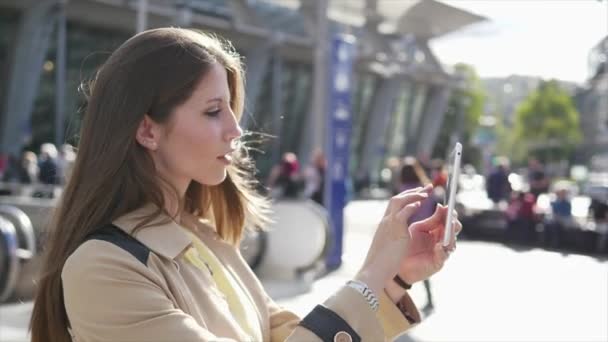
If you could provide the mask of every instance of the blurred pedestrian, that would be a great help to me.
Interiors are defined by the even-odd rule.
[[[538,200],[539,195],[543,193],[548,193],[549,189],[550,183],[549,179],[542,164],[538,159],[534,158],[530,158],[528,162],[528,174],[529,190],[532,195],[534,195],[534,201]]]
[[[303,319],[276,304],[240,255],[238,245],[246,226],[265,225],[268,201],[253,191],[255,183],[245,144],[237,144],[243,133],[237,122],[242,114],[244,98],[241,59],[230,46],[199,32],[175,28],[161,28],[142,32],[122,44],[106,61],[97,74],[82,125],[77,159],[58,206],[48,240],[31,319],[31,341],[218,341],[391,341],[419,320],[419,315],[407,292],[407,284],[425,279],[440,270],[455,247],[455,239],[445,251],[437,237],[442,234],[447,208],[441,207],[428,219],[408,225],[409,217],[428,195],[430,187],[408,191],[392,198],[375,234],[365,261],[355,276]],[[457,232],[463,227],[456,221],[454,228]]]
[[[431,162],[431,179],[434,189],[438,187],[445,188],[447,183],[447,176],[448,178],[447,172],[445,169],[443,160],[439,159],[433,159]]]
[[[400,172],[400,191],[405,191],[425,186],[431,183],[420,164],[415,157],[408,156],[404,158]],[[424,220],[433,215],[439,201],[431,192],[431,196],[423,201],[415,213],[409,218],[409,224]],[[426,279],[423,281],[427,297],[427,302],[422,311],[428,312],[432,311],[434,307],[433,298],[431,288],[430,279]]]
[[[39,179],[42,184],[51,185],[55,185],[60,183],[60,178],[58,173],[58,169],[57,158],[58,152],[54,144],[50,143],[43,143],[40,148],[39,169]]]
[[[38,159],[35,153],[31,151],[24,151],[22,157],[22,162],[21,160],[22,167],[25,172],[26,176],[22,183],[26,183],[29,184],[38,182],[39,174]]]
[[[545,240],[549,246],[556,248],[560,246],[562,234],[563,230],[573,225],[572,214],[572,206],[569,197],[569,193],[567,189],[561,186],[560,188],[556,189],[555,196],[556,196],[555,200],[551,202],[551,214],[545,225]]]
[[[311,199],[317,203],[323,206],[326,166],[326,160],[324,154],[319,148],[312,152],[311,164],[304,170],[304,182],[305,180],[304,196]]]
[[[8,154],[6,154],[0,153],[0,177],[3,177],[7,167],[8,161]]]
[[[590,213],[594,223],[596,227],[596,232],[598,233],[597,248],[597,252],[605,252],[608,248],[608,194],[604,193],[603,195],[599,194],[593,194],[591,198],[591,202],[589,208]]]
[[[292,198],[290,199],[298,198],[302,187],[302,181],[300,171],[300,165],[296,154],[292,152],[286,152],[283,156],[279,164],[274,166],[271,171],[267,182],[268,186],[271,190],[271,194],[273,198]]]
[[[515,242],[532,243],[535,236],[536,215],[535,198],[533,194],[519,191],[515,191],[511,193],[511,198],[506,210],[507,222],[507,227],[505,240],[509,242]]]
[[[58,175],[60,184],[66,183],[71,174],[73,166],[76,156],[73,146],[69,144],[65,144],[61,146],[61,147],[57,161]]]
[[[496,204],[502,201],[508,201],[512,190],[508,177],[509,160],[503,157],[495,158],[495,165],[488,177],[486,184],[486,189],[488,197]]]
[[[400,188],[400,176],[401,162],[399,158],[393,156],[386,159],[385,166],[381,173],[383,180],[383,184],[381,184],[381,187],[386,187],[390,191],[392,195],[396,195],[401,192],[399,188]]]
[[[7,168],[2,179],[5,182],[10,182],[24,184],[31,184],[37,181],[38,168],[36,155],[30,151],[24,151],[22,154],[20,159],[13,155],[9,155]]]

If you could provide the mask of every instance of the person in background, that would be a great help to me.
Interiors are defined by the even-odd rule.
[[[272,196],[274,198],[297,198],[300,193],[302,183],[300,171],[300,165],[296,154],[292,152],[288,152],[283,155],[280,163],[272,168],[267,182],[268,186],[271,190]]]
[[[385,166],[381,173],[386,177],[386,182],[385,186],[390,192],[393,195],[400,193],[400,178],[401,162],[400,158],[392,156],[386,159]]]
[[[38,159],[35,153],[31,151],[24,151],[22,158],[22,167],[26,174],[26,181],[21,181],[29,184],[38,182],[39,178],[39,172]]]
[[[603,195],[599,194],[593,194],[591,197],[591,202],[589,206],[589,210],[592,218],[595,223],[596,227],[596,231],[599,233],[599,237],[597,241],[597,248],[598,252],[605,252],[608,248],[608,194],[604,193]]]
[[[60,183],[62,184],[66,183],[71,174],[73,166],[76,156],[73,146],[69,144],[65,144],[61,146],[61,147],[57,161],[58,173],[60,179]]]
[[[53,185],[60,184],[60,177],[58,173],[58,169],[57,158],[58,152],[54,144],[50,143],[43,143],[40,148],[39,169],[39,179],[42,184]]]
[[[431,183],[420,164],[415,157],[408,156],[404,158],[399,175],[400,175],[400,191],[405,191],[425,186]],[[431,194],[431,195],[421,203],[420,208],[409,218],[409,224],[424,220],[432,216],[436,209],[439,200]],[[430,279],[424,279],[424,285],[427,296],[427,302],[423,309],[423,311],[428,313],[434,309],[433,298],[431,288]]]
[[[495,159],[495,166],[489,175],[486,184],[486,190],[489,198],[496,204],[502,201],[508,201],[512,190],[511,185],[508,178],[508,172],[509,164],[508,159],[499,157]]]
[[[34,152],[28,151],[24,151],[22,154],[20,159],[13,155],[9,155],[9,161],[7,167],[7,169],[2,178],[3,182],[13,182],[23,184],[29,184],[36,183],[38,179],[38,173],[37,158]]]
[[[528,171],[528,180],[530,188],[530,192],[534,197],[535,202],[539,195],[543,193],[548,193],[549,189],[550,182],[548,177],[543,166],[539,160],[535,158],[530,158],[528,162],[529,162]]]
[[[83,120],[75,165],[55,210],[40,271],[30,324],[32,342],[99,341],[392,341],[421,319],[407,291],[408,284],[424,280],[441,269],[455,247],[455,238],[445,250],[436,236],[442,236],[447,209],[442,206],[428,219],[409,224],[409,219],[431,190],[431,186],[403,192],[390,200],[359,272],[302,319],[274,302],[240,254],[238,246],[246,227],[263,227],[268,221],[269,200],[255,192],[254,168],[245,144],[240,143],[243,132],[239,125],[245,101],[242,60],[229,43],[196,31],[176,28],[160,28],[141,32],[128,40],[108,57],[94,79]],[[463,226],[456,220],[454,230],[459,233]]]
[[[324,190],[326,167],[326,160],[324,154],[319,148],[312,152],[311,164],[304,171],[305,188],[304,189],[304,196],[311,199],[322,206],[323,206]]]
[[[571,226],[573,224],[572,217],[572,208],[567,188],[562,187],[557,189],[555,193],[556,197],[554,201],[551,202],[551,216],[546,224],[545,241],[552,247],[559,247],[560,245],[562,232],[564,228]]]
[[[3,177],[8,165],[8,154],[6,154],[0,153],[0,178],[4,178]]]
[[[444,162],[440,159],[433,159],[431,162],[431,180],[434,188],[440,187],[445,189],[447,182],[447,178],[448,176],[444,166]]]
[[[506,210],[507,222],[507,229],[505,233],[505,240],[508,241],[530,243],[534,239],[536,219],[535,206],[535,198],[533,194],[520,191],[513,191],[511,194],[511,198]]]

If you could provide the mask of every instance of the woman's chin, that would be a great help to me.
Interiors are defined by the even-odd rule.
[[[207,186],[215,186],[221,184],[225,180],[227,176],[227,172],[225,171],[220,175],[215,176],[217,177],[206,177],[201,179],[195,180],[197,181],[201,184]]]

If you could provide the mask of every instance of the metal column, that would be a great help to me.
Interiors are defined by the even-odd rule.
[[[391,78],[382,80],[373,102],[370,124],[365,135],[364,148],[359,167],[359,173],[366,172],[371,176],[372,182],[376,180],[378,168],[386,153],[385,149],[386,137],[390,117],[393,112],[399,89],[400,80],[395,78]]]
[[[55,145],[59,148],[64,143],[65,113],[65,98],[66,76],[66,57],[67,53],[66,49],[66,21],[65,8],[67,1],[60,1],[57,17],[57,37],[56,60],[56,71],[55,108]]]
[[[40,77],[43,63],[47,53],[51,38],[52,31],[56,20],[56,8],[58,1],[54,0],[37,2],[23,13],[15,42],[14,54],[7,87],[7,93],[3,117],[0,151],[6,153],[19,154],[22,148],[24,131],[29,125],[34,104],[38,91]]]
[[[404,153],[407,135],[406,123],[408,112],[409,104],[413,99],[413,93],[414,85],[410,82],[404,82],[400,88],[399,94],[393,115],[393,118],[388,132],[387,143],[389,147],[388,152],[391,156],[401,157]]]
[[[312,151],[317,148],[325,151],[325,138],[327,107],[327,86],[328,82],[327,78],[328,60],[329,28],[327,14],[328,0],[315,0],[316,27],[314,65],[313,90],[313,97],[312,101],[311,112],[306,123],[306,133],[299,151],[299,157],[302,162],[306,164]]]
[[[273,56],[272,65],[272,133],[278,137],[279,137],[277,143],[273,144],[272,156],[273,164],[276,165],[279,163],[281,156],[280,156],[282,136],[281,137],[282,125],[282,117],[284,113],[283,103],[282,66],[282,62],[280,52],[276,49]]]
[[[429,86],[423,83],[419,83],[414,86],[413,97],[410,108],[408,111],[406,121],[406,139],[405,154],[412,155],[416,152],[418,142],[417,137],[419,133],[419,126],[427,98],[428,87]]]
[[[429,103],[417,138],[418,142],[417,155],[424,157],[430,157],[434,148],[438,136],[443,123],[449,100],[451,93],[451,89],[447,86],[434,86],[430,92]]]
[[[243,129],[247,129],[251,124],[251,120],[255,118],[255,107],[258,96],[261,89],[261,85],[263,81],[272,57],[272,46],[271,42],[266,44],[262,44],[254,49],[247,52],[245,57],[246,67],[246,98],[244,112],[240,123]]]

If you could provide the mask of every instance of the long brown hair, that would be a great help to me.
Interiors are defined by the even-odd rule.
[[[227,71],[231,100],[230,106],[239,119],[242,115],[244,100],[244,81],[240,58],[229,43],[199,32],[175,28],[163,28],[143,32],[133,37],[120,46],[101,67],[90,87],[90,94],[80,133],[78,152],[73,171],[52,219],[30,324],[33,342],[71,341],[67,328],[69,324],[63,300],[61,272],[66,260],[91,233],[119,217],[148,203],[154,203],[159,209],[150,219],[161,215],[165,207],[162,186],[167,186],[156,173],[152,158],[135,140],[136,129],[146,113],[158,123],[167,123],[174,108],[187,100],[197,85],[214,63],[220,63]],[[246,221],[249,227],[260,226],[266,222],[267,201],[254,191],[255,183],[251,175],[252,163],[244,146],[234,156],[235,164],[229,168],[227,180],[216,186],[205,186],[193,181],[187,189],[185,199],[179,202],[182,209],[202,218],[212,219],[220,236],[234,245],[239,243]]]

